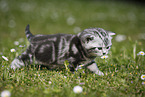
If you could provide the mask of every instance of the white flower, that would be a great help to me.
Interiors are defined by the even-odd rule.
[[[81,93],[83,90],[84,89],[80,86],[75,86],[73,89],[74,93]]]
[[[82,69],[84,65],[84,64],[77,66],[77,69],[75,70]]]
[[[14,49],[9,50],[12,52],[16,52],[16,50]]]
[[[57,12],[53,12],[51,15],[51,17],[54,21],[55,20],[59,18],[59,14]]]
[[[142,82],[142,85],[145,85],[145,82]]]
[[[68,17],[67,20],[67,24],[69,25],[73,25],[75,22],[75,18],[71,17]]]
[[[20,48],[26,47],[24,46],[26,45],[22,46],[24,45],[19,45]]]
[[[79,33],[81,30],[81,28],[80,27],[76,27],[73,29],[75,33]]]
[[[6,12],[9,11],[10,7],[9,9],[9,3],[7,1],[3,1],[1,0],[0,3],[0,7],[2,12]]]
[[[145,33],[141,33],[137,36],[141,39],[144,39],[145,41]]]
[[[109,56],[105,55],[100,57],[103,59],[109,58],[107,57]]]
[[[117,42],[121,42],[125,40],[126,40],[126,36],[124,35],[117,35],[115,38],[115,39]]]
[[[65,75],[64,78],[67,78]]]
[[[7,90],[5,90],[1,92],[1,97],[10,97],[11,95],[11,93]]]
[[[108,75],[107,71],[106,74],[107,75]]]
[[[4,56],[1,57],[5,60],[8,61],[8,58]]]
[[[20,38],[19,41],[20,42],[24,42],[24,38]]]
[[[10,28],[14,28],[16,25],[16,24],[15,20],[11,19],[13,20],[10,20],[8,25]]]
[[[138,69],[138,66],[136,66],[136,69]]]
[[[143,80],[145,80],[145,75],[142,75],[141,78]]]
[[[143,51],[141,51],[136,55],[140,55],[144,56],[145,54]]]
[[[49,80],[49,84],[52,84],[51,80],[50,82]]]
[[[14,45],[19,45],[19,43],[20,42],[16,41],[15,40]]]

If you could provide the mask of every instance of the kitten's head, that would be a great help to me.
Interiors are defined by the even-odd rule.
[[[89,28],[91,29],[86,29],[82,32],[78,34],[78,36],[80,39],[82,43],[82,45],[86,50],[88,52],[89,56],[94,56],[94,57],[98,56],[107,55],[109,50],[110,50],[112,44],[111,41],[112,37],[111,36],[116,34],[110,31],[107,31],[101,28]]]

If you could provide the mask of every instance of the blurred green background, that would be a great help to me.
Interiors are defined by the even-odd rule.
[[[141,41],[140,43],[142,46],[145,40],[145,7],[141,3],[131,2],[112,1],[106,0],[108,1],[86,0],[40,0],[1,0],[0,3],[0,52],[2,52],[6,49],[14,48],[14,41],[17,41],[21,39],[26,39],[24,31],[27,24],[30,24],[30,29],[33,34],[47,34],[64,33],[75,34],[86,28],[95,27],[99,27],[115,32],[117,36],[118,35],[121,34],[126,36],[126,41],[128,41],[128,37],[132,40],[137,40]],[[24,44],[26,43],[21,43]]]

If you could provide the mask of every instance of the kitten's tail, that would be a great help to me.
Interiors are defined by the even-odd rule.
[[[28,40],[29,41],[31,41],[31,39],[34,35],[30,32],[29,28],[29,24],[26,26],[25,33]]]

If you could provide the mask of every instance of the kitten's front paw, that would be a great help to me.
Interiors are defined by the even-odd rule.
[[[11,64],[10,67],[14,70],[19,69],[17,68],[21,68],[21,66],[24,66],[24,63],[18,59],[14,59]]]
[[[95,74],[102,76],[104,76],[104,73],[98,70],[98,71],[95,72]]]

